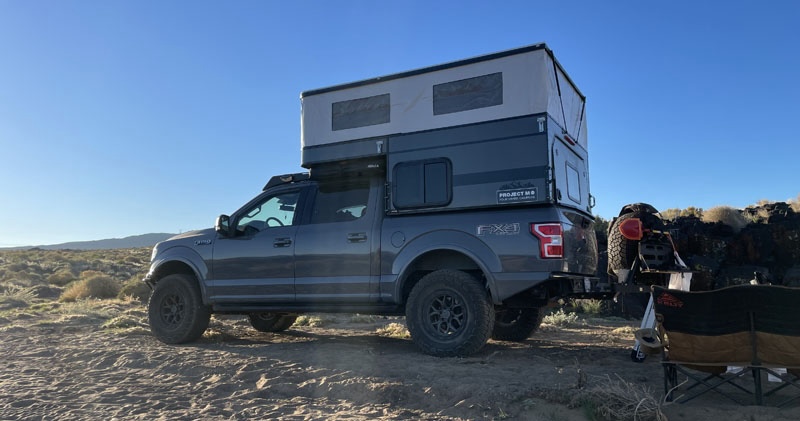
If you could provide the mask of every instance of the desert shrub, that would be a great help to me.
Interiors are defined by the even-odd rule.
[[[410,334],[405,325],[398,323],[391,323],[376,330],[376,333],[381,336],[385,336],[395,338],[404,338],[402,339],[410,338]]]
[[[691,206],[680,212],[680,216],[683,217],[693,217],[702,218],[704,214],[704,210],[702,208],[698,208]]]
[[[53,285],[61,286],[65,286],[70,283],[77,279],[76,277],[70,269],[61,269],[47,277],[47,282]]]
[[[566,313],[561,307],[559,310],[553,313],[546,315],[543,319],[543,323],[559,327],[569,327],[578,324],[579,318],[577,314],[572,312]]]
[[[12,285],[6,288],[0,295],[0,309],[16,308],[29,306],[34,300],[36,298],[32,288],[23,288]]]
[[[147,323],[147,316],[144,311],[130,310],[122,313],[110,319],[103,323],[102,328],[115,331],[122,333],[143,333],[148,331],[149,327]]]
[[[142,275],[135,275],[123,284],[121,289],[117,297],[121,299],[124,299],[128,297],[132,297],[137,300],[143,303],[147,301],[149,298],[151,291],[150,287],[142,281]]]
[[[767,223],[770,216],[770,212],[766,208],[758,206],[760,207],[748,207],[742,216],[750,223]]]
[[[85,298],[96,298],[100,299],[115,298],[119,294],[120,288],[119,283],[107,275],[93,271],[84,271],[81,275],[81,280],[73,283],[61,294],[60,301],[65,302],[70,302]],[[88,278],[83,276],[89,272],[93,272],[88,274]]]
[[[669,220],[674,221],[681,217],[693,217],[702,218],[704,213],[703,208],[689,207],[685,209],[671,208],[658,212],[663,220]]]
[[[799,193],[797,198],[793,200],[790,200],[789,203],[792,209],[795,213],[800,213],[800,195]]]
[[[606,239],[610,221],[599,216],[595,216],[595,223],[594,227],[596,235],[598,239]]]
[[[681,210],[677,208],[671,208],[659,212],[659,213],[664,220],[674,220],[681,216]]]
[[[319,327],[324,326],[325,322],[321,317],[317,316],[306,315],[302,315],[297,318],[293,326],[300,326]]]
[[[729,206],[716,206],[705,211],[703,215],[702,220],[709,223],[720,222],[733,228],[735,233],[737,233],[749,223],[740,211]]]
[[[600,315],[605,313],[605,306],[603,300],[589,299],[577,299],[576,302],[576,306],[584,313],[591,315]]]

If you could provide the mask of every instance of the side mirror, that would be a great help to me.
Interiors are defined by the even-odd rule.
[[[230,225],[229,227],[230,217],[224,214],[217,217],[215,224],[215,231],[219,234],[223,236],[230,236]]]

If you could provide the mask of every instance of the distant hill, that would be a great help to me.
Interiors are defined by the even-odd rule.
[[[153,246],[157,243],[173,236],[177,234],[163,233],[151,233],[120,238],[108,239],[89,241],[70,242],[52,245],[44,245],[34,246],[36,248],[48,250],[68,249],[79,250],[94,250],[113,249],[128,248],[149,247]],[[33,247],[15,247],[15,249],[28,249]]]

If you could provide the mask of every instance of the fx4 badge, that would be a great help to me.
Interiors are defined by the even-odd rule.
[[[206,239],[202,240],[198,240],[194,241],[194,243],[196,246],[205,245],[209,245],[213,242],[212,241],[211,239]]]
[[[509,224],[493,224],[481,225],[477,226],[477,236],[494,235],[518,235],[520,231],[520,223],[511,223]]]

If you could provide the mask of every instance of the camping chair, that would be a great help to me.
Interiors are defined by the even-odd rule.
[[[673,400],[675,391],[683,385],[678,383],[678,373],[687,376],[685,394],[674,399],[678,402],[686,402],[712,390],[738,403],[744,402],[740,395],[752,396],[755,404],[762,405],[764,397],[771,396],[788,387],[800,388],[796,374],[800,368],[800,316],[793,305],[800,302],[800,289],[761,285],[740,285],[712,291],[694,292],[667,289],[657,286],[652,287],[659,339],[662,345],[662,359],[666,400]],[[782,379],[781,384],[764,392],[762,385],[762,371]],[[781,375],[777,370],[778,366],[789,368],[789,374]],[[741,368],[731,371],[727,369],[731,366]],[[752,383],[743,380],[752,376]],[[779,405],[793,401],[794,397]]]
[[[769,397],[786,388],[800,391],[800,289],[778,286],[761,286],[756,287],[757,294],[753,297],[757,299],[754,323],[754,329],[756,333],[756,345],[758,361],[765,372],[781,379],[782,383],[773,387],[764,393],[763,397]],[[795,394],[787,400],[783,401],[776,406],[783,406],[799,398],[800,394]],[[787,374],[783,375],[776,372],[778,367],[787,369]]]
[[[720,387],[733,387],[750,395],[754,393],[733,381],[753,371],[749,366],[753,358],[750,335],[750,314],[746,292],[732,287],[708,292],[688,292],[653,286],[652,290],[659,334],[664,345],[663,358],[665,394],[668,401],[673,400],[673,393],[678,386],[678,373],[685,375],[688,381],[687,394],[677,398],[678,402],[686,402],[706,392],[713,390],[736,402],[742,401]],[[745,367],[734,373],[727,373],[727,366]]]

